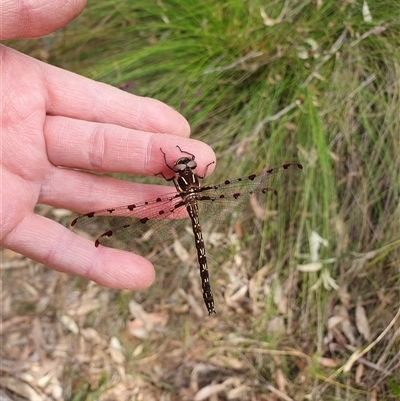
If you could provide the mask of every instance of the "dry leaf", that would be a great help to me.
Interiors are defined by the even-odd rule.
[[[111,346],[108,350],[111,357],[113,361],[119,365],[122,365],[125,361],[125,357],[122,351]]]
[[[319,364],[323,367],[331,368],[335,368],[339,363],[339,362],[331,358],[320,357],[318,360]]]
[[[149,336],[149,332],[144,326],[143,321],[139,319],[135,319],[135,320],[128,323],[128,330],[131,335],[139,339],[147,339]]]
[[[358,298],[355,315],[356,323],[357,330],[358,330],[360,334],[362,334],[365,339],[365,340],[369,341],[370,339],[370,330],[366,313],[365,309],[361,304],[360,298],[359,300]]]
[[[147,318],[147,313],[146,313],[141,305],[133,300],[130,300],[129,303],[129,311],[133,318],[141,318],[142,320],[146,320]]]
[[[140,345],[136,346],[132,353],[133,358],[134,357],[137,357],[143,353],[144,349],[144,344],[138,344]]]
[[[84,316],[100,308],[101,304],[98,300],[93,299],[87,301],[79,306],[75,309],[70,309],[68,312],[69,315],[74,316]]]
[[[67,315],[62,315],[61,318],[61,322],[68,330],[74,334],[78,334],[79,332],[79,328],[75,321],[69,316]]]
[[[90,327],[89,327],[81,330],[81,333],[85,339],[90,341],[95,344],[100,344],[104,341],[103,340],[98,332],[94,329]]]
[[[30,386],[26,383],[11,377],[2,377],[2,386],[7,389],[31,401],[42,401],[42,397]]]
[[[188,251],[187,251],[179,240],[175,240],[173,244],[173,246],[175,253],[178,257],[181,262],[186,262],[188,261],[190,257]]]
[[[53,377],[53,373],[49,373],[45,375],[39,378],[38,377],[37,384],[42,388],[46,388],[46,387],[49,383]]]
[[[370,396],[369,401],[377,401],[378,397],[377,399],[377,393],[378,393],[376,389],[373,389],[371,392],[369,398]]]
[[[223,382],[222,384],[212,384],[204,387],[197,392],[194,397],[194,401],[200,401],[205,400],[209,398],[214,395],[218,394],[220,392],[225,390],[226,386]]]
[[[360,365],[359,363],[356,369],[355,380],[356,385],[361,383],[361,379],[363,375],[364,371],[364,366],[361,362]]]
[[[341,329],[349,341],[351,345],[355,345],[356,343],[355,333],[355,329],[351,322],[347,311],[345,307],[341,305],[338,309],[339,314],[344,317],[343,321],[341,323]]]
[[[51,394],[53,399],[56,400],[63,400],[63,387],[58,382],[55,384],[51,384],[49,387],[49,391]]]
[[[331,330],[340,323],[344,321],[346,318],[346,317],[339,315],[334,315],[328,319],[327,326],[328,330]]]
[[[276,384],[278,389],[283,392],[285,392],[285,390],[286,380],[284,375],[282,369],[278,368],[276,368],[274,375],[274,380]]]
[[[141,306],[132,300],[129,304],[129,309],[131,313],[135,318],[127,323],[128,331],[134,336],[140,339],[144,339],[149,337],[150,332],[154,331],[154,329],[158,327],[163,327],[167,325],[168,319],[168,315],[161,313],[146,313]]]

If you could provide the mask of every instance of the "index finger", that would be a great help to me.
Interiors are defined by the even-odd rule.
[[[171,134],[184,137],[188,137],[190,133],[190,126],[184,117],[167,105],[155,99],[136,96],[106,84],[95,81],[50,65],[41,63],[41,67],[44,73],[47,86],[48,96],[46,100],[48,114],[67,117],[94,122],[113,124],[123,127],[147,132]]]

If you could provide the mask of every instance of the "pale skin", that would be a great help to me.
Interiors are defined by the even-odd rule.
[[[95,248],[94,243],[56,222],[34,213],[34,206],[39,203],[83,213],[105,208],[137,203],[173,191],[172,186],[151,186],[114,179],[71,169],[83,169],[95,172],[121,172],[136,175],[152,175],[162,172],[169,177],[171,172],[165,164],[160,148],[166,153],[170,164],[181,155],[176,145],[195,155],[199,173],[205,172],[205,166],[216,159],[212,149],[204,143],[189,138],[190,130],[188,122],[178,113],[165,104],[153,99],[134,96],[120,90],[38,61],[5,46],[0,46],[1,156],[1,180],[0,245],[20,253],[58,271],[81,276],[111,288],[144,289],[153,282],[155,274],[151,263],[139,255],[105,247]],[[47,0],[28,1],[0,1],[0,39],[42,36],[61,27],[77,16],[85,5],[85,1]],[[212,172],[215,165],[209,165],[208,174]]]

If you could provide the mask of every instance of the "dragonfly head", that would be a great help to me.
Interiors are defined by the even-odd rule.
[[[174,164],[174,170],[175,172],[179,172],[189,168],[192,170],[196,168],[197,166],[197,164],[194,159],[189,158],[185,157],[181,157],[183,158],[179,158]]]

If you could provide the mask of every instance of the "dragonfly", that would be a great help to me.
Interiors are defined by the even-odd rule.
[[[297,176],[304,167],[298,162],[289,162],[276,167],[265,169],[258,173],[235,179],[227,179],[221,183],[201,186],[199,181],[204,179],[207,174],[208,169],[214,162],[208,164],[201,175],[195,172],[197,165],[194,154],[187,152],[176,146],[183,155],[171,165],[167,162],[167,154],[160,148],[163,155],[165,164],[174,174],[170,177],[165,176],[162,172],[154,175],[160,175],[168,182],[174,182],[176,191],[141,203],[109,208],[80,215],[72,221],[71,225],[75,228],[90,231],[102,232],[95,241],[94,245],[118,247],[122,244],[129,249],[139,247],[142,242],[147,240],[153,243],[164,241],[170,237],[173,228],[180,228],[190,220],[196,248],[202,286],[203,299],[209,315],[215,314],[214,298],[211,287],[205,246],[200,219],[222,221],[235,210],[240,210],[249,202],[251,195],[262,199],[271,193],[278,196],[278,190],[287,183],[289,179]]]

